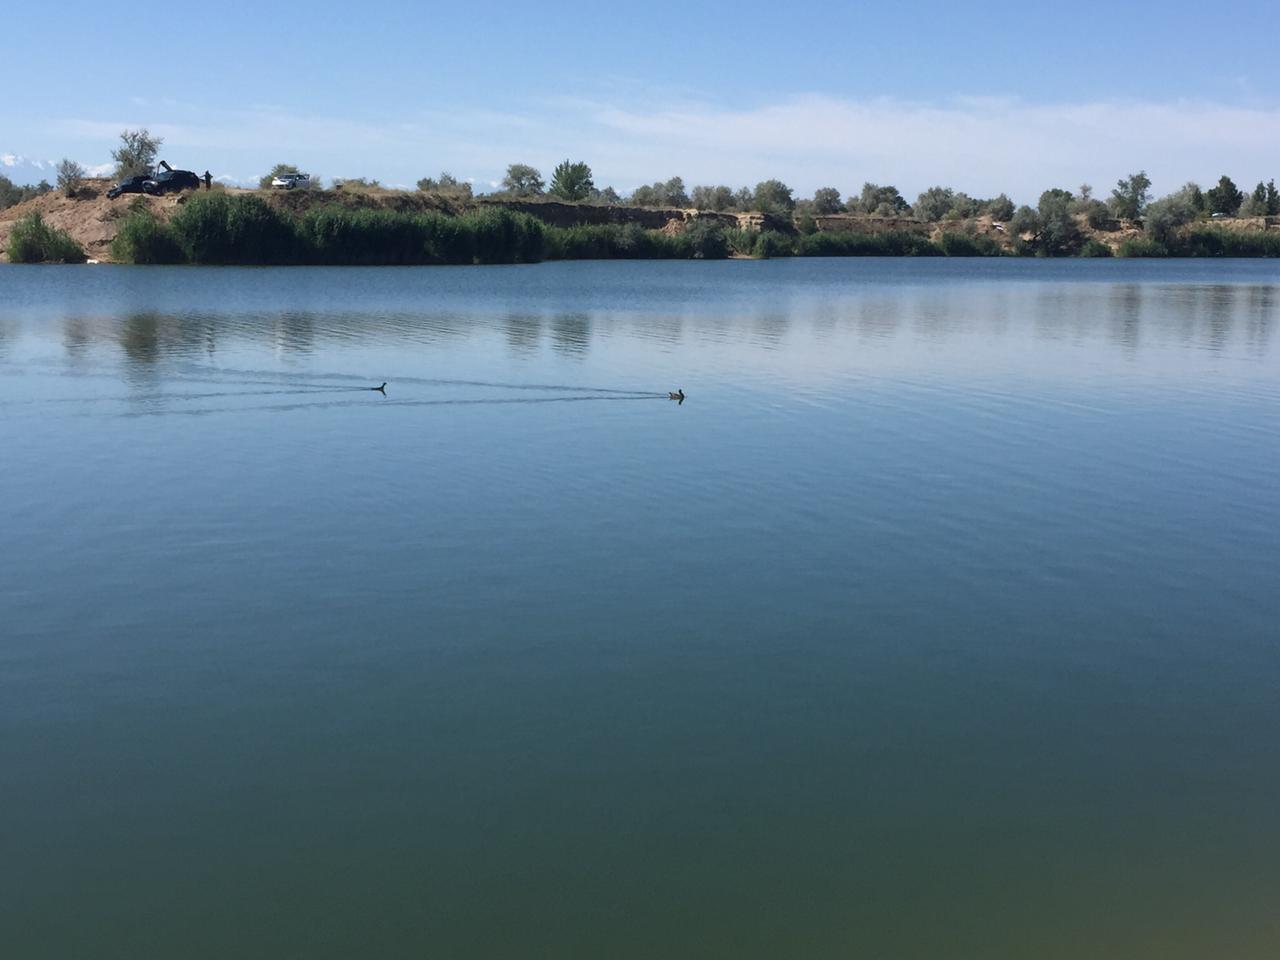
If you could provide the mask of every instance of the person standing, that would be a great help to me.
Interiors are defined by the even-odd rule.
[[[212,179],[211,174],[207,169],[203,176],[204,183],[206,191],[211,190],[211,183]]]

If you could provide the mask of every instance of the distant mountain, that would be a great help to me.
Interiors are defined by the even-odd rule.
[[[45,179],[51,183],[55,180],[56,161],[37,159],[0,151],[0,175],[4,176],[17,185],[35,184]]]
[[[44,180],[52,184],[56,179],[56,170],[57,160],[35,158],[7,152],[0,150],[0,175],[4,176],[17,185],[34,185]],[[114,168],[113,163],[90,164],[81,162],[90,176],[109,176]]]

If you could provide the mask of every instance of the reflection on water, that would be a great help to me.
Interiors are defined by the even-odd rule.
[[[778,262],[714,264],[555,264],[534,269],[402,270],[5,269],[0,304],[0,798],[0,939],[13,957],[716,956],[1270,958],[1280,937],[1277,915],[1280,562],[1280,359],[1271,344],[1280,278],[1268,263]]]
[[[1276,286],[1148,286],[1129,283],[1093,289],[1074,286],[1043,289],[1031,294],[984,290],[980,296],[923,292],[887,298],[877,293],[819,301],[792,315],[764,305],[727,318],[712,312],[636,318],[606,312],[597,317],[581,311],[541,314],[509,314],[502,321],[506,343],[513,356],[531,356],[547,345],[567,359],[584,359],[600,326],[610,331],[625,325],[631,335],[677,344],[690,324],[698,337],[721,337],[746,325],[757,348],[779,349],[798,325],[808,334],[838,342],[851,333],[866,343],[887,345],[900,338],[940,342],[955,337],[1001,338],[1026,334],[1027,324],[1014,324],[1019,316],[1031,321],[1037,339],[1099,342],[1100,334],[1130,360],[1139,356],[1146,338],[1159,345],[1184,344],[1221,352],[1242,343],[1249,355],[1262,358],[1270,347],[1276,311]],[[57,319],[65,358],[84,361],[93,348],[118,343],[129,366],[142,369],[164,360],[184,360],[200,355],[212,358],[227,344],[266,344],[278,359],[303,359],[320,345],[372,339],[381,342],[427,338],[434,341],[487,335],[492,328],[460,313],[431,313],[429,308],[419,313],[368,314],[357,311],[257,313],[130,313],[123,316],[71,315]],[[18,320],[0,325],[9,343],[25,330]],[[46,339],[51,330],[44,325],[24,331]]]

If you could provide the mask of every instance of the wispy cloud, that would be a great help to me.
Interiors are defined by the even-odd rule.
[[[864,180],[895,183],[908,195],[939,182],[982,196],[1006,190],[1018,199],[1032,201],[1044,187],[1094,183],[1101,192],[1118,177],[1144,167],[1160,190],[1171,190],[1187,179],[1214,180],[1225,171],[1244,184],[1280,174],[1280,108],[1201,101],[1109,101],[1033,104],[1014,98],[958,98],[932,103],[885,98],[849,99],[813,94],[745,107],[731,107],[683,95],[661,100],[632,92],[620,96],[542,101],[507,110],[438,108],[388,122],[297,113],[273,106],[221,111],[175,102],[132,107],[130,117],[55,121],[48,133],[94,147],[100,155],[124,127],[146,125],[166,139],[166,153],[183,164],[260,171],[279,161],[295,162],[330,176],[370,176],[389,182],[411,182],[446,169],[460,177],[493,183],[511,161],[530,162],[545,170],[564,157],[587,159],[600,183],[626,188],[679,173],[689,183],[746,184],[777,175],[805,193],[825,184],[854,192]]]

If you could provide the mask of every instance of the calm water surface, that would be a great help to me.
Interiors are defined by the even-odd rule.
[[[9,958],[489,957],[1272,958],[1280,942],[1280,271],[1268,263],[842,261],[400,269],[0,268],[0,953]]]

